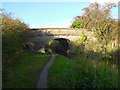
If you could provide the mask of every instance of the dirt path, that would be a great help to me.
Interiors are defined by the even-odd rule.
[[[47,80],[48,75],[48,71],[50,67],[55,59],[56,55],[54,54],[52,54],[52,56],[48,63],[46,65],[43,69],[41,73],[40,74],[37,86],[37,88],[47,88],[47,86],[48,78]]]

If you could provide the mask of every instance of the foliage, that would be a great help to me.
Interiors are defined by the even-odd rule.
[[[14,62],[17,57],[18,59],[18,56],[22,54],[23,50],[22,47],[27,38],[28,26],[23,22],[21,20],[12,18],[12,16],[6,13],[2,13],[4,14],[1,14],[1,16],[0,20],[2,20],[2,25],[1,23],[2,31],[2,36],[3,42],[2,40],[3,48],[2,46],[3,50],[3,66],[6,65],[10,64]]]
[[[87,36],[85,34],[81,34],[80,37],[81,41],[84,42],[87,40]]]
[[[90,30],[94,30],[96,34],[96,38],[97,37],[99,42],[103,41],[102,42],[103,44],[107,44],[109,41],[114,39],[117,38],[118,34],[117,36],[114,35],[118,33],[117,30],[118,32],[118,27],[117,23],[119,23],[113,19],[110,12],[112,11],[110,10],[114,7],[116,7],[116,4],[112,3],[107,3],[103,5],[101,5],[98,3],[92,3],[92,5],[91,3],[88,7],[81,9],[85,11],[83,15],[78,17],[79,16],[75,16],[77,17],[75,22],[79,21],[78,20],[82,21],[82,22],[84,25],[83,29],[84,28],[86,28]]]
[[[82,33],[81,35],[80,33],[80,38],[75,41],[74,42],[75,45],[78,46],[82,43],[85,43],[87,40],[87,36],[86,35]]]
[[[6,34],[6,35],[10,35],[12,37],[16,37],[16,35],[21,34],[19,33],[25,30],[28,29],[27,25],[19,20],[20,19],[14,19],[9,16],[3,15],[2,20],[2,25],[3,35]]]
[[[26,52],[20,59],[21,60],[15,61],[17,62],[13,65],[3,68],[3,83],[2,81],[3,88],[36,88],[38,79],[38,77],[43,68],[46,64],[50,58],[50,55],[48,55],[41,53]]]
[[[79,20],[74,21],[70,27],[73,28],[83,28],[84,24],[83,25],[82,20],[77,19]]]
[[[85,49],[85,44],[87,41],[87,36],[84,34],[80,34],[80,38],[73,42],[74,50],[74,52],[76,56],[80,54],[84,53]]]
[[[92,46],[93,50],[93,52],[96,51],[100,51],[100,52],[102,55],[103,53],[106,58],[108,54],[108,51],[110,51],[110,48],[107,46],[110,46],[110,44],[115,42],[118,41],[118,21],[116,21],[116,20],[112,18],[111,11],[111,9],[117,6],[115,3],[106,3],[102,5],[101,5],[98,3],[92,3],[87,7],[86,7],[81,10],[84,10],[84,12],[82,16],[77,16],[75,17],[75,21],[80,20],[81,20],[84,25],[83,29],[84,28],[85,28],[89,30],[94,31],[96,39],[97,39],[97,44],[96,44]],[[88,42],[86,46],[86,43],[84,46],[87,48],[89,48],[89,44]],[[78,43],[82,41],[79,40],[81,39],[77,40],[78,44],[77,46],[78,46],[82,43]],[[77,50],[80,51],[81,51],[81,49]],[[116,46],[118,46],[117,44]],[[112,47],[111,48],[112,50]]]
[[[50,68],[49,75],[49,82],[48,84],[49,88],[118,88],[118,71],[115,67],[114,69],[107,65],[103,62],[98,63],[94,64],[86,58],[85,57],[81,55],[78,60],[69,60],[68,58],[61,56],[57,56],[56,60],[52,67]]]
[[[111,3],[106,4],[102,9],[102,6],[101,8],[99,4],[95,3],[96,4],[91,4],[93,5],[89,6],[90,11],[89,12],[91,13],[89,17],[88,18],[92,17],[90,18],[92,19],[89,23],[88,29],[89,28],[93,29],[91,28],[95,27],[96,31],[95,30],[96,36],[101,43],[102,40],[103,45],[106,44],[104,45],[108,44],[111,39],[111,35],[113,39],[113,32],[117,30],[117,25],[114,23],[116,23],[114,19],[111,18],[110,10],[114,7],[117,6],[113,3],[109,4]]]
[[[113,51],[108,53],[104,58],[105,59],[109,60],[110,61],[111,59],[111,62],[116,64],[117,65],[118,65],[120,58],[120,49],[117,49]]]

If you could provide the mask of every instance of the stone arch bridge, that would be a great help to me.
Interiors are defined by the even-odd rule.
[[[88,31],[85,29],[79,29],[63,28],[41,28],[39,29],[30,29],[29,32],[28,39],[28,43],[32,44],[31,45],[31,49],[36,52],[38,52],[43,48],[44,48],[47,43],[52,40],[56,40],[55,39],[59,41],[63,39],[64,39],[65,42],[65,39],[67,43],[68,41],[70,45],[70,42],[72,42],[78,39],[79,37],[80,39],[80,34],[82,33],[88,36],[86,37],[90,40],[95,40],[95,38],[93,36],[94,32]]]

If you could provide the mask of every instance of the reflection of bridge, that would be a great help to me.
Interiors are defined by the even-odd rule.
[[[80,36],[81,32],[82,33],[86,35],[87,35],[88,39],[92,40],[93,38],[94,40],[93,34],[92,36],[93,32],[88,31],[85,29],[78,29],[64,28],[42,28],[40,29],[30,29],[28,42],[30,42],[34,45],[34,49],[35,51],[41,49],[39,48],[43,48],[49,41],[56,39],[62,38],[66,39],[66,41],[68,40],[72,42],[73,41],[77,40]]]

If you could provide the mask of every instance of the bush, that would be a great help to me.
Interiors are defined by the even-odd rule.
[[[83,28],[84,24],[81,22],[83,21],[79,19],[79,20],[74,21],[71,26],[71,28]]]
[[[19,54],[20,56],[22,51],[23,53],[23,49],[22,47],[25,41],[26,41],[28,29],[28,26],[23,22],[18,19],[15,19],[11,17],[11,15],[6,14],[2,14],[2,17],[0,18],[2,21],[2,44],[3,48],[2,46],[3,50],[2,52],[3,54],[3,66],[6,65],[10,64],[14,62],[17,57],[18,59]]]
[[[74,50],[76,56],[79,56],[80,54],[84,54],[85,50],[85,44],[87,40],[87,36],[83,34],[80,34],[80,38],[73,42],[74,48],[75,52]]]

